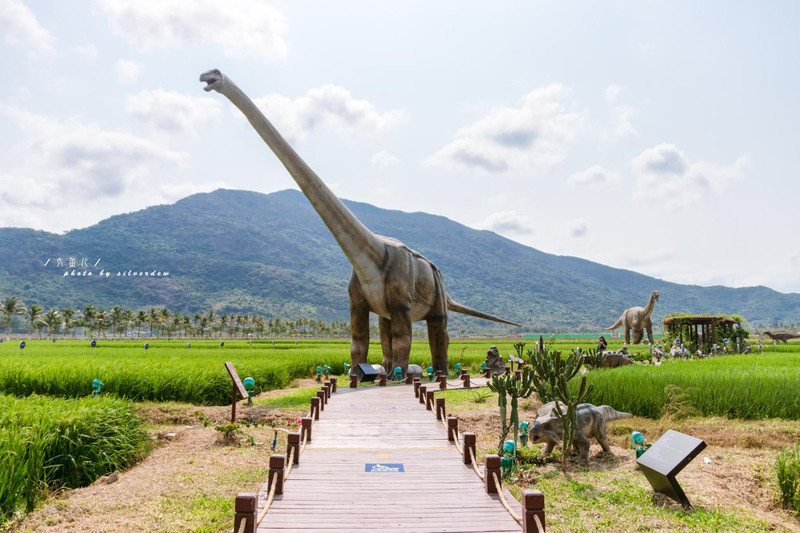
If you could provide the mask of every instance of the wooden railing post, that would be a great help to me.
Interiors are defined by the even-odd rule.
[[[475,433],[468,432],[463,434],[463,439],[464,443],[463,448],[464,455],[463,456],[463,461],[465,465],[472,465],[472,455],[476,455],[476,437]]]
[[[433,410],[434,396],[434,392],[435,391],[431,390],[430,391],[426,390],[426,409],[430,411]]]
[[[545,502],[544,496],[539,490],[523,490],[522,504],[523,510],[523,520],[522,533],[545,533],[546,524],[545,523],[545,514],[544,510]],[[542,529],[539,528],[534,517],[538,516]]]
[[[330,399],[331,395],[331,391],[332,385],[330,381],[326,381],[323,385],[325,389],[326,395],[326,402]]]
[[[485,477],[485,486],[487,494],[492,494],[496,493],[503,489],[495,483],[495,473],[499,482],[501,475],[501,464],[500,457],[495,454],[485,455],[485,467],[484,471]]]
[[[349,388],[357,388],[358,386],[358,379],[357,375],[354,374],[350,376],[350,381]]]
[[[286,457],[281,454],[274,454],[270,457],[269,466],[268,485],[267,489],[268,493],[272,488],[274,482],[275,485],[275,495],[279,495],[283,494],[283,481],[286,462]]]
[[[412,375],[409,373],[407,373],[405,379],[405,383],[408,384],[412,384],[414,380],[413,375]]]
[[[413,385],[415,398],[419,398],[419,392],[421,384],[421,382],[419,378],[414,378]]]
[[[256,533],[257,529],[257,507],[258,495],[255,493],[239,493],[235,500],[235,507],[234,530],[238,533],[240,530],[242,521],[245,521],[244,533]]]
[[[447,416],[448,440],[450,442],[456,442],[458,430],[458,418],[453,416]]]
[[[387,377],[385,373],[380,373],[379,376],[379,386],[386,386],[387,384]]]
[[[293,465],[299,465],[299,456],[300,448],[301,436],[300,432],[295,432],[287,434],[287,450],[286,455],[287,457],[291,456]]]
[[[303,417],[301,420],[301,439],[305,439],[307,442],[311,442],[312,432],[312,426],[313,420],[309,417]]]
[[[325,398],[325,392],[321,390],[317,391],[316,395],[319,399],[320,410],[324,412]]]
[[[338,380],[336,377],[332,377],[330,380],[332,388],[332,393],[336,393],[337,391],[337,386]]]
[[[471,388],[470,376],[468,373],[462,375],[463,384],[464,388]]]
[[[436,409],[436,416],[437,420],[443,420],[445,416],[445,398],[440,397],[435,399]]]
[[[442,375],[442,371],[440,370],[436,370],[435,373],[435,381],[439,382]]]
[[[315,397],[310,398],[311,410],[311,416],[315,420],[319,420],[320,414],[320,405],[321,401],[319,397],[315,396]]]
[[[439,389],[442,390],[446,390],[447,388],[447,376],[443,375],[439,377]]]
[[[424,384],[419,387],[419,393],[418,395],[420,404],[425,404],[426,402],[426,398],[427,388]]]

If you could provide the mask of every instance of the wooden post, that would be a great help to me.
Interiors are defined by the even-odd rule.
[[[491,371],[488,367],[484,370],[484,377],[489,378],[489,380],[492,376]]]
[[[501,475],[501,464],[500,457],[495,454],[485,455],[485,467],[484,471],[485,475],[485,486],[487,494],[494,494],[503,489],[495,483],[495,482],[493,473],[497,474],[498,481],[500,481]]]
[[[327,387],[322,386],[324,387],[321,387],[319,392],[322,392],[321,398],[324,405],[327,405],[329,396],[328,395]]]
[[[435,398],[436,412],[436,419],[442,421],[445,416],[445,398],[441,397]]]
[[[236,413],[237,393],[244,399],[249,398],[249,394],[244,387],[232,363],[227,361],[224,365],[231,378],[233,383],[232,404],[231,422],[236,423]]]
[[[462,375],[463,383],[464,388],[471,388],[470,376],[467,372],[467,374]]]
[[[447,388],[447,376],[443,375],[439,377],[439,389],[442,390],[446,390]]]
[[[325,392],[321,390],[317,391],[316,395],[319,400],[320,410],[324,412],[324,408],[325,400],[324,402],[325,396]]]
[[[387,383],[387,377],[385,373],[381,373],[380,375],[379,373],[379,386],[383,386],[385,387]]]
[[[435,373],[435,380],[438,381],[439,381],[442,375],[442,371],[440,370],[436,370]]]
[[[545,533],[545,515],[544,510],[545,502],[543,494],[537,490],[523,490],[522,504],[523,510],[523,518],[522,533]],[[542,529],[537,526],[534,516],[538,516]]]
[[[315,420],[319,420],[320,412],[320,398],[316,396],[315,397],[311,397],[310,401],[311,405],[311,416]]]
[[[269,464],[268,487],[268,493],[271,489],[274,482],[275,484],[275,495],[279,495],[283,494],[283,481],[286,462],[286,457],[281,454],[273,454],[270,458]]]
[[[257,529],[257,507],[258,495],[255,493],[239,493],[235,500],[235,507],[234,530],[238,533],[240,530],[242,521],[245,521],[244,533],[256,533]]]
[[[434,392],[435,391],[431,390],[430,391],[426,390],[426,409],[430,411],[433,410],[434,396]]]
[[[461,375],[462,377],[469,374],[468,370],[464,369],[461,370]]]
[[[237,393],[237,388],[235,384],[235,382],[233,385],[231,413],[231,422],[234,423],[236,422],[236,415]]]
[[[408,384],[412,384],[414,380],[413,376],[411,374],[407,373],[405,379],[405,383]]]
[[[421,382],[419,378],[415,378],[413,384],[415,398],[419,398],[419,392],[421,384]]]
[[[418,390],[419,394],[418,395],[420,404],[425,404],[426,402],[426,396],[427,388],[425,385],[421,385]]]
[[[350,381],[349,388],[353,388],[354,389],[358,387],[358,378],[355,374],[350,376]]]
[[[307,442],[311,442],[312,431],[312,425],[313,421],[311,417],[303,417],[301,420],[301,439],[305,438]]]
[[[332,387],[332,393],[336,393],[337,391],[337,384],[338,380],[336,377],[332,377],[330,380]]]
[[[324,386],[326,393],[326,401],[330,399],[331,395],[331,391],[332,385],[330,381],[325,381]]]
[[[464,443],[463,450],[464,454],[463,461],[465,465],[472,465],[472,455],[476,453],[476,437],[475,433],[464,433],[463,436]],[[477,454],[476,457],[477,460]]]
[[[299,464],[299,457],[301,436],[300,432],[295,432],[287,434],[287,450],[286,455],[287,457],[292,456],[292,464],[297,465]]]
[[[458,418],[453,416],[447,416],[448,438],[448,442],[455,442],[457,438],[458,428]]]

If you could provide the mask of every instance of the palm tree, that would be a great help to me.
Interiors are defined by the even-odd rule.
[[[40,323],[46,325],[49,334],[51,334],[55,339],[55,336],[64,321],[61,314],[57,308],[52,308],[43,315],[40,319]]]
[[[150,330],[149,335],[152,339],[153,335],[154,326],[159,323],[159,315],[158,311],[155,307],[151,307],[148,316],[147,320],[149,325]]]
[[[109,316],[109,320],[112,327],[112,337],[116,337],[119,326],[123,324],[124,318],[124,312],[122,308],[118,306],[113,307]]]
[[[17,297],[7,297],[3,303],[2,308],[0,308],[0,312],[2,312],[3,320],[6,324],[6,333],[8,334],[10,331],[12,320],[15,315],[23,315],[27,312],[23,304],[19,301]]]
[[[106,334],[110,325],[108,315],[105,310],[100,309],[96,313],[95,322],[95,326],[98,332],[102,334],[103,338],[106,338]]]
[[[228,326],[229,322],[228,315],[224,312],[220,317],[220,328],[221,334],[224,329]]]
[[[84,328],[89,332],[89,337],[93,336],[92,331],[96,329],[96,324],[97,310],[94,305],[90,304],[84,307],[82,323]]]
[[[137,326],[137,337],[141,337],[141,332],[142,324],[147,322],[148,318],[148,313],[143,310],[139,310],[134,320]]]
[[[41,316],[43,308],[38,305],[34,304],[27,310],[26,315],[29,321],[30,325],[30,334],[33,334],[34,329],[38,332],[42,326],[41,320]]]
[[[65,331],[65,336],[69,331],[75,324],[75,318],[77,311],[71,307],[67,307],[61,310],[61,317],[62,315]],[[75,335],[75,330],[73,328],[73,339]]]

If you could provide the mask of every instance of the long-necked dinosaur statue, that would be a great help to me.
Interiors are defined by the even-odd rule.
[[[788,340],[794,339],[796,338],[800,338],[800,335],[797,335],[789,333],[772,333],[768,331],[765,331],[764,334],[774,341],[777,342],[783,342],[784,344],[788,344]]]
[[[429,341],[434,369],[446,372],[448,367],[447,310],[512,325],[518,324],[469,308],[452,300],[445,290],[442,275],[436,266],[420,254],[394,239],[374,234],[357,219],[298,155],[241,89],[219,70],[210,70],[199,77],[206,91],[214,90],[228,98],[245,116],[257,132],[286,168],[330,231],[353,267],[349,288],[352,341],[351,342],[351,364],[366,363],[369,344],[369,312],[378,314],[384,368],[388,370],[399,367],[406,373],[409,360],[413,321],[427,321]]]
[[[659,298],[659,292],[654,290],[647,305],[644,309],[638,306],[626,309],[616,323],[606,330],[612,330],[622,326],[624,327],[626,344],[631,344],[631,332],[633,332],[633,344],[638,344],[642,341],[644,330],[647,331],[649,342],[653,345],[652,323],[650,317],[655,303]]]

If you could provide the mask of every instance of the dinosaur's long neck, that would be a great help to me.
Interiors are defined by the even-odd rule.
[[[371,231],[357,219],[283,138],[252,101],[236,84],[226,77],[222,88],[217,90],[232,102],[245,116],[264,141],[283,164],[317,212],[332,234],[358,274],[365,273],[376,265],[380,265],[384,258],[384,246]]]
[[[656,293],[652,294],[648,303],[646,307],[645,306],[644,315],[645,317],[649,317],[654,307],[656,294],[655,296],[655,294]]]

